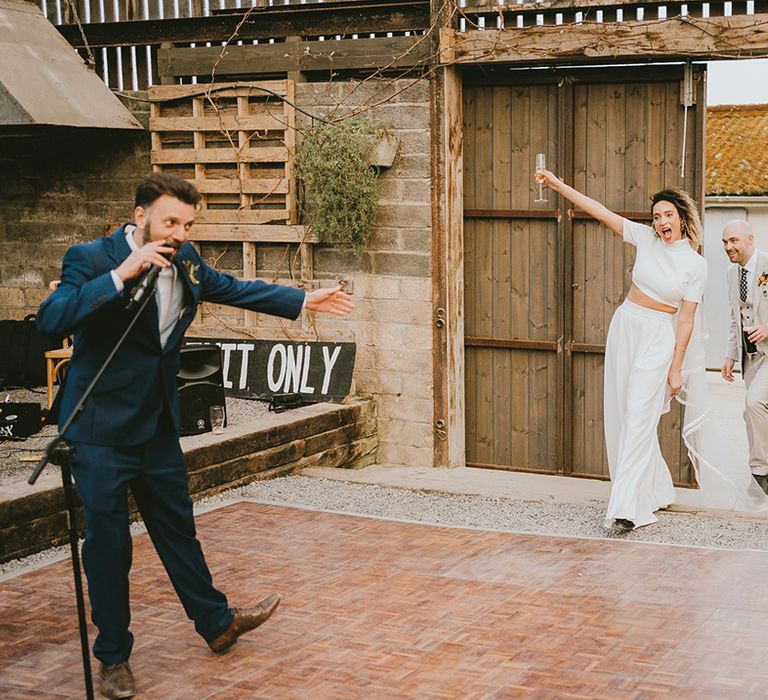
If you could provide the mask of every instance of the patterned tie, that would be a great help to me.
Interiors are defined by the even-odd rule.
[[[746,268],[742,267],[740,269],[739,294],[742,303],[746,302],[747,298],[747,293],[748,289],[747,282],[747,276],[748,272]]]

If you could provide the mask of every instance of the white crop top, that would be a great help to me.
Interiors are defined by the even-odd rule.
[[[623,229],[623,240],[637,247],[636,259],[632,273],[632,281],[644,293],[658,302],[677,308],[685,301],[700,303],[707,276],[707,261],[691,247],[687,239],[668,243],[659,238],[651,227],[625,219]]]

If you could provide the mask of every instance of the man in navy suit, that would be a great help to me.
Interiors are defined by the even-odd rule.
[[[41,331],[56,338],[74,332],[74,350],[59,407],[63,423],[131,320],[126,304],[145,270],[158,265],[156,302],[151,300],[99,381],[85,408],[64,436],[75,449],[73,473],[85,513],[86,529],[83,554],[93,621],[99,631],[92,650],[100,661],[99,688],[106,697],[125,698],[135,695],[135,685],[128,661],[132,647],[128,579],[132,555],[127,503],[127,487],[131,491],[155,547],[194,627],[216,654],[228,650],[240,635],[257,627],[272,615],[281,598],[273,593],[252,609],[230,608],[226,596],[215,588],[196,535],[185,465],[179,441],[180,410],[176,384],[182,338],[203,300],[293,319],[305,308],[342,316],[352,310],[350,298],[337,287],[309,292],[259,281],[242,281],[209,268],[187,240],[201,196],[189,182],[173,175],[155,173],[141,183],[136,192],[135,225],[125,225],[106,238],[71,247],[65,254],[60,286],[42,304],[36,318]]]

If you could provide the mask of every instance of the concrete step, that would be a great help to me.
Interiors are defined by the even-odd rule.
[[[299,469],[316,466],[358,468],[375,462],[378,440],[374,402],[370,400],[354,400],[342,405],[325,403],[306,406],[261,418],[228,428],[220,436],[210,433],[182,438],[191,494],[195,501],[260,479],[285,475]],[[60,475],[56,466],[49,466],[33,487],[23,481],[0,487],[0,563],[18,558],[67,542],[67,521]],[[78,525],[82,529],[82,513],[78,508]],[[139,518],[131,501],[132,518]]]

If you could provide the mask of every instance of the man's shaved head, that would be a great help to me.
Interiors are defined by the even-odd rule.
[[[746,265],[754,252],[754,236],[750,226],[746,220],[742,219],[735,219],[728,222],[723,229],[722,239],[725,251],[731,262],[737,263],[741,265]]]

